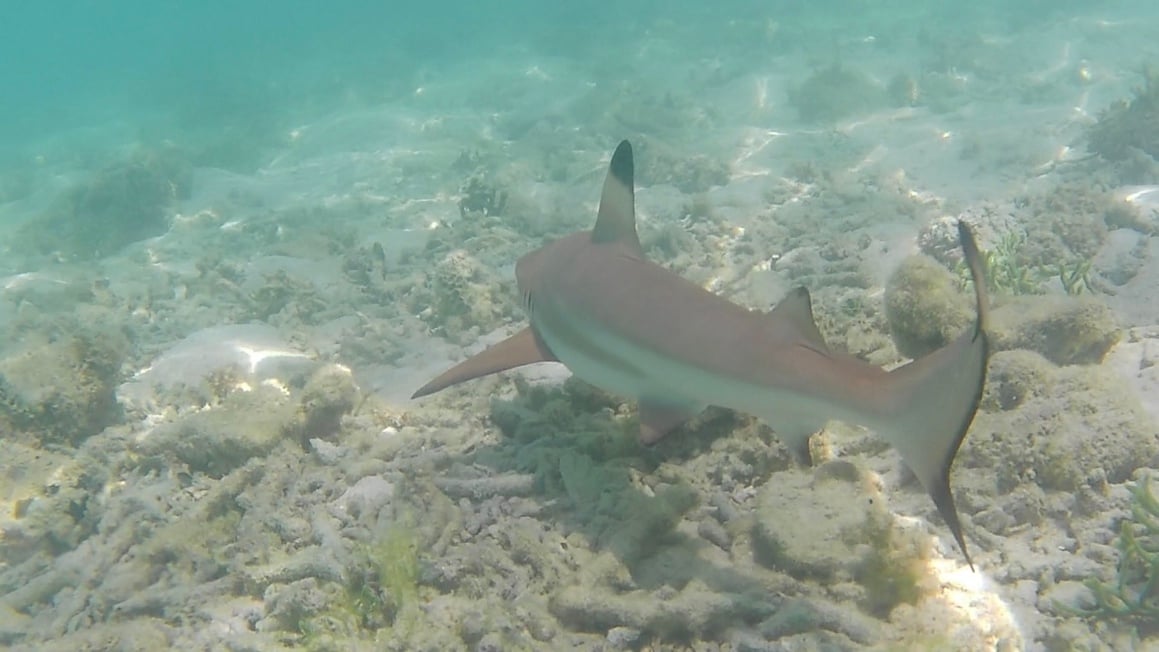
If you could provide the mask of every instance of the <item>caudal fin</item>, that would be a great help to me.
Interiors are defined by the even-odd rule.
[[[960,221],[958,225],[961,243],[974,285],[977,315],[974,326],[949,344],[890,373],[895,412],[885,435],[895,447],[931,497],[971,567],[973,563],[968,552],[949,482],[950,470],[957,452],[973,420],[983,392],[989,355],[988,328],[988,303],[984,273],[980,253],[970,227]]]

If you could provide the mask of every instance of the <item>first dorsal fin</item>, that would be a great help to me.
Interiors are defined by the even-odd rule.
[[[828,348],[816,324],[812,311],[810,294],[805,287],[801,286],[792,290],[768,313],[768,317],[791,325],[797,336],[805,340],[811,347],[823,352],[827,352]]]
[[[634,165],[632,148],[628,140],[620,142],[612,157],[602,192],[597,221],[592,233],[592,242],[597,243],[623,242],[630,245],[637,251],[642,251],[636,229],[634,206]]]

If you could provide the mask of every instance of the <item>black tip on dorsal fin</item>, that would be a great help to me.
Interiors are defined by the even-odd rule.
[[[637,251],[641,250],[636,230],[634,208],[634,165],[632,148],[628,140],[623,140],[617,147],[612,157],[601,197],[597,221],[592,233],[592,240],[596,243],[626,242],[632,244]]]
[[[609,168],[609,174],[626,187],[630,189],[634,189],[634,160],[632,146],[628,140],[622,140],[617,147],[613,154]]]

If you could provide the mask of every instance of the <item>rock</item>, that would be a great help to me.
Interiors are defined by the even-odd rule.
[[[885,88],[864,72],[838,63],[815,71],[800,83],[789,88],[789,104],[795,108],[800,118],[805,121],[826,124],[834,123],[842,119],[875,111],[888,104],[888,95]]]
[[[338,561],[321,546],[313,546],[297,552],[289,557],[264,566],[247,568],[243,574],[242,581],[248,591],[264,593],[271,585],[295,583],[302,580],[314,578],[336,582],[346,581],[345,570]]]
[[[1129,228],[1144,234],[1152,234],[1159,233],[1159,186],[1149,185],[1145,186],[1126,186],[1113,191],[1114,209],[1108,212],[1107,221],[1110,226]]]
[[[971,587],[943,576],[939,578],[943,585],[939,591],[926,597],[914,605],[902,605],[891,614],[885,649],[918,650],[992,650],[999,651],[1027,649],[1020,627],[1004,601],[996,594],[975,586]]]
[[[993,365],[1005,367],[1004,357],[1015,356],[1028,366],[1036,367],[1043,383],[1031,391],[1017,407],[1003,412],[980,412],[959,458],[959,465],[986,468],[995,473],[1000,491],[1006,492],[1023,483],[1034,482],[1046,490],[1075,491],[1093,481],[1099,483],[1120,483],[1128,479],[1136,468],[1154,463],[1159,457],[1159,429],[1134,392],[1116,373],[1102,367],[1073,366],[1058,368],[1043,360],[1031,361],[1026,351],[995,354]]]
[[[800,634],[828,631],[842,634],[862,645],[869,645],[875,643],[880,634],[880,626],[871,619],[855,611],[824,600],[797,598],[787,601],[781,605],[774,614],[760,624],[759,628],[762,635],[771,640],[781,639]]]
[[[1092,269],[1099,277],[1115,286],[1123,286],[1128,284],[1144,270],[1150,257],[1148,253],[1150,237],[1128,228],[1121,228],[1111,231],[1108,235],[1107,242],[1094,258],[1092,262]]]
[[[752,546],[757,563],[791,574],[799,579],[823,582],[832,591],[840,583],[860,585],[855,598],[868,614],[884,618],[899,604],[916,602],[930,590],[928,561],[932,553],[931,541],[920,528],[905,526],[894,518],[887,508],[878,477],[845,460],[835,460],[821,465],[811,475],[783,473],[767,486],[757,505],[757,522],[752,533]]]
[[[345,491],[334,503],[337,508],[355,518],[365,515],[375,514],[384,506],[389,504],[395,493],[395,488],[393,484],[380,476],[373,475],[363,477]]]
[[[342,416],[349,413],[354,407],[359,391],[348,368],[340,365],[328,365],[316,371],[307,382],[300,395],[299,434],[305,440],[334,435],[340,428]]]
[[[158,148],[143,147],[90,173],[84,180],[77,183],[49,207],[24,220],[8,244],[19,250],[52,254],[67,260],[95,260],[114,254],[130,243],[164,234],[169,227],[170,210],[177,199],[187,199],[192,176],[192,166],[178,147],[168,145]]]
[[[981,408],[988,411],[1010,410],[1019,407],[1026,401],[1049,393],[1056,367],[1038,353],[1024,350],[1013,350],[993,354],[990,361],[987,381],[983,391]]]
[[[884,498],[875,482],[844,460],[825,463],[813,473],[802,471],[786,471],[778,475],[775,482],[768,483],[759,498],[753,535],[753,546],[757,561],[767,567],[787,572],[797,577],[831,579],[842,573],[849,574],[864,554],[857,533],[867,529],[870,519],[888,519]],[[854,469],[852,479],[846,471],[837,472],[837,467]]]
[[[994,310],[990,335],[995,351],[1026,349],[1036,351],[1055,364],[1098,364],[1121,338],[1121,329],[1112,310],[1101,300],[1091,297],[1051,296],[1020,296]]]
[[[266,631],[271,629],[294,632],[299,631],[302,622],[324,611],[334,601],[333,596],[322,590],[316,578],[310,577],[286,585],[274,584],[267,587],[264,593],[266,612],[265,618],[257,623],[256,630]]]
[[[685,638],[691,636],[703,636],[738,622],[756,622],[774,612],[772,605],[750,595],[722,593],[711,590],[701,580],[692,580],[679,591],[662,589],[656,593],[640,590],[619,593],[602,587],[568,586],[553,594],[549,602],[549,609],[565,626],[582,631],[607,631],[619,627],[632,628],[653,636],[668,638]]]
[[[159,618],[150,617],[134,619],[126,622],[96,623],[50,639],[37,641],[35,645],[14,647],[15,650],[35,650],[39,652],[74,652],[78,650],[93,650],[114,648],[126,652],[151,652],[158,650],[181,648],[181,645],[173,645],[174,629]]]
[[[151,360],[148,366],[118,388],[117,396],[129,409],[152,411],[159,400],[179,408],[192,407],[176,402],[175,390],[181,388],[196,388],[205,385],[219,397],[232,392],[241,386],[253,387],[270,381],[285,386],[298,386],[305,375],[317,367],[318,363],[309,356],[289,345],[276,329],[266,324],[251,323],[206,328],[191,334]]]
[[[535,491],[536,476],[529,474],[511,474],[471,478],[437,477],[433,480],[437,487],[452,498],[467,498],[473,500],[480,500],[494,496],[525,496],[530,495]]]
[[[1090,627],[1080,619],[1075,618],[1062,621],[1048,631],[1047,635],[1043,641],[1044,649],[1051,650],[1113,650],[1099,636],[1092,632]],[[1133,646],[1120,649],[1129,649]]]
[[[156,455],[173,455],[192,469],[219,478],[254,457],[268,454],[297,424],[297,407],[282,390],[266,385],[261,385],[250,391],[237,391],[230,394],[218,405],[185,415],[174,422],[159,426],[140,443],[141,453]]]
[[[973,523],[983,528],[996,535],[1002,535],[1011,527],[1016,523],[1015,519],[1000,508],[994,507],[978,513],[973,516]]]
[[[1091,591],[1082,581],[1064,580],[1054,584],[1043,591],[1038,601],[1038,609],[1044,613],[1064,616],[1073,615],[1074,610],[1092,610],[1097,606],[1094,597]]]
[[[707,518],[699,521],[697,528],[698,534],[703,538],[727,552],[731,548],[732,542],[731,537],[726,529],[718,522],[711,519]]]
[[[347,415],[355,406],[358,396],[358,387],[349,368],[339,365],[328,365],[313,373],[302,390],[298,402],[298,433],[302,441],[314,438],[329,437],[337,432],[341,425],[343,415]]]
[[[324,464],[331,465],[336,463],[342,459],[347,453],[347,449],[344,447],[319,438],[310,438],[309,444],[319,461]]]

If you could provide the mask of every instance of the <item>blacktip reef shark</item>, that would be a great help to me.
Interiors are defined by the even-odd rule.
[[[867,426],[895,447],[932,499],[972,568],[949,482],[950,467],[979,406],[990,352],[987,339],[988,308],[981,258],[971,228],[959,221],[958,234],[973,281],[977,311],[974,326],[945,346],[890,372],[828,347],[814,321],[809,293],[803,286],[792,291],[769,312],[753,311],[727,300],[646,259],[637,234],[634,207],[634,165],[631,145],[625,140],[615,149],[604,184],[594,230],[568,235],[522,257],[516,264],[517,283],[530,325],[505,340],[452,367],[415,392],[414,399],[475,378],[537,362],[560,361],[577,377],[605,390],[638,399],[641,443],[651,444],[711,404],[761,417],[801,460],[809,460],[809,438],[831,419]]]

